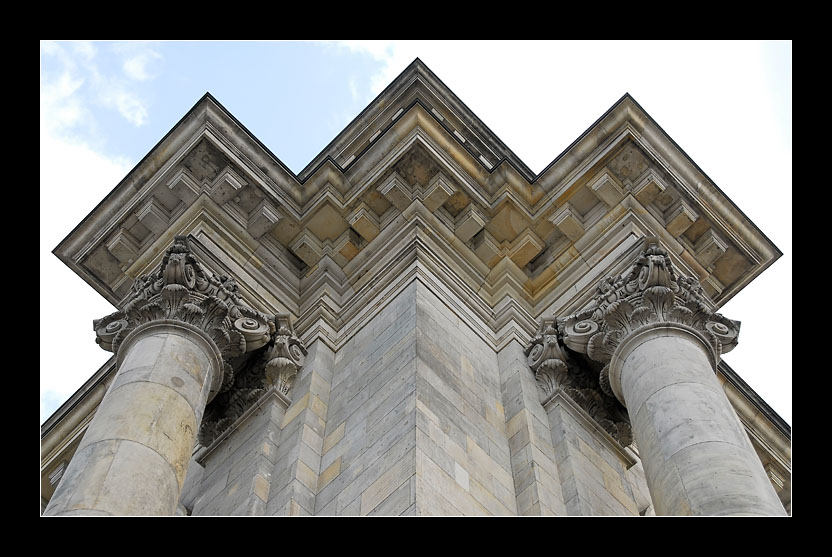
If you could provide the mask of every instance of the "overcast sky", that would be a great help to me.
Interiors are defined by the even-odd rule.
[[[788,424],[792,421],[791,296],[792,247],[791,42],[660,42],[648,41],[602,42],[448,41],[378,42],[41,42],[40,183],[40,414],[41,424],[112,355],[97,346],[91,322],[116,310],[50,252],[69,234],[207,91],[212,94],[292,171],[298,173],[417,56],[534,172],[539,173],[627,91],[665,131],[785,255],[720,310],[723,315],[742,322],[739,345],[723,358]]]

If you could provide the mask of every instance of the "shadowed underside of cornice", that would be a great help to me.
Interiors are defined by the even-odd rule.
[[[191,235],[211,270],[235,276],[246,302],[259,311],[287,313],[311,327],[321,315],[335,334],[352,307],[358,307],[394,277],[395,260],[410,253],[434,270],[488,327],[500,327],[498,316],[510,299],[520,331],[530,327],[543,313],[576,311],[590,296],[596,282],[620,268],[641,237],[657,236],[681,271],[699,280],[716,309],[721,306],[779,257],[780,252],[728,199],[628,94],[616,103],[536,177],[418,58],[332,141],[299,175],[294,174],[208,93],[54,250],[56,255],[118,308],[136,278],[153,270],[176,235]]]

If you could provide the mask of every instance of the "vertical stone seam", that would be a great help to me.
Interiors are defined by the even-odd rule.
[[[308,509],[299,502],[294,496],[290,495],[286,503],[290,505],[292,501],[311,515],[315,515],[317,503],[317,496],[321,487],[320,483],[322,454],[316,449],[307,445],[303,439],[303,428],[308,427],[307,420],[311,414],[315,419],[319,417],[312,409],[312,397],[316,398],[326,405],[325,415],[322,419],[324,423],[324,433],[329,409],[329,393],[325,401],[311,391],[312,375],[317,373],[314,369],[310,369],[308,391],[303,395],[310,397],[303,408],[289,423],[283,424],[286,428],[292,421],[300,420],[300,426],[297,433],[296,442],[305,445],[317,455],[317,462],[312,466],[307,465],[301,458],[299,452],[290,466],[294,471],[287,486],[290,493],[294,491],[297,484],[311,492],[312,498],[311,504],[312,508]],[[310,469],[314,475],[314,488],[310,488],[300,479],[298,469],[300,463]]]
[[[537,499],[538,514],[543,514],[544,505],[553,515],[557,511],[544,502],[541,496],[542,489],[548,491],[552,497],[558,497],[567,511],[557,458],[557,453],[553,444],[551,420],[544,406],[540,406],[546,419],[542,424],[548,427],[549,438],[541,438],[537,435],[533,421],[538,419],[531,404],[539,404],[539,396],[536,386],[533,393],[528,393],[527,389],[522,389],[522,374],[529,371],[522,348],[520,353],[502,366],[509,369],[515,368],[506,375],[506,370],[501,370],[501,383],[500,387],[503,398],[503,405],[507,408],[511,407],[510,401],[505,398],[512,395],[505,390],[508,383],[515,377],[520,380],[521,392],[513,396],[522,396],[524,406],[511,416],[505,415],[505,425],[507,435],[509,422],[525,411],[524,424],[514,435],[521,435],[521,429],[525,429],[528,439],[524,445],[512,451],[512,445],[509,441],[512,475],[514,480],[515,502],[518,514],[523,515],[524,511],[533,508],[534,504],[525,509],[521,508],[520,500],[525,492]],[[550,461],[557,478],[547,473],[545,477],[550,477],[552,486],[548,486],[538,471],[543,472],[548,468],[539,462],[539,458],[534,455],[534,443],[549,443],[553,457]],[[521,474],[532,474],[532,480],[521,492],[517,491],[517,480]],[[528,461],[522,466],[514,457],[524,451],[528,451]],[[549,458],[544,452],[543,457]],[[500,361],[498,352],[498,366]],[[542,449],[536,448],[542,453]]]

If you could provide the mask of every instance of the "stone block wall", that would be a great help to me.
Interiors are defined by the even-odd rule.
[[[567,515],[567,510],[563,502],[556,456],[552,443],[552,431],[546,411],[540,403],[536,381],[527,363],[523,348],[517,341],[511,341],[499,354],[499,360],[506,421],[506,435],[509,445],[519,515]]]
[[[642,515],[652,510],[643,470],[634,454],[623,454],[613,441],[590,422],[591,418],[586,415],[572,402],[561,395],[547,405],[548,416],[563,498],[568,515]]]
[[[341,515],[634,515],[651,513],[650,501],[640,464],[635,456],[625,456],[579,407],[561,395],[544,407],[521,345],[514,340],[497,353],[426,286],[416,279],[389,302],[336,353],[319,340],[310,345],[306,362],[290,393],[292,401],[288,406],[276,396],[268,397],[211,453],[190,467],[181,505],[194,514]]]
[[[505,429],[505,415],[497,357],[493,350],[427,288],[419,284],[417,292],[417,316],[416,449],[416,502],[418,514],[507,515],[517,514],[510,451]]]
[[[305,364],[301,369],[290,392],[292,402],[286,411],[282,421],[282,429],[273,468],[268,502],[265,515],[309,515],[314,514],[328,408],[334,356],[332,350],[319,340],[309,346]]]
[[[416,311],[416,284],[412,283],[384,308],[339,350],[335,358],[332,385],[323,440],[315,515],[401,514],[415,511],[414,487],[416,430],[415,425],[416,345],[417,334]]]
[[[430,290],[416,280],[407,287],[337,353],[324,439],[315,514],[456,514],[517,514],[496,354],[469,328],[459,320]]]
[[[270,395],[264,400],[209,454],[200,462],[192,460],[180,500],[180,513],[183,506],[193,515],[252,515],[263,514],[268,497],[271,476],[274,465],[285,409],[283,402]]]

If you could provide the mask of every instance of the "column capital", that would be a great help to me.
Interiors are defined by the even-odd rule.
[[[275,331],[273,341],[264,348],[261,354],[256,354],[235,374],[232,386],[221,393],[208,405],[198,433],[199,443],[204,447],[209,447],[222,435],[231,428],[248,409],[270,391],[279,393],[278,397],[287,407],[291,402],[289,392],[300,370],[303,366],[308,352],[304,344],[296,335],[288,314],[277,314],[274,319]]]
[[[97,342],[103,349],[116,353],[128,335],[142,325],[157,321],[182,322],[203,332],[217,347],[225,363],[220,391],[229,388],[233,380],[233,371],[227,363],[230,359],[263,346],[270,341],[275,330],[274,322],[266,315],[243,304],[237,294],[237,283],[231,278],[208,273],[193,254],[186,236],[176,236],[156,271],[140,277],[134,282],[123,310],[115,312],[93,322]]]
[[[274,341],[265,356],[266,361],[265,370],[266,384],[279,390],[282,394],[287,395],[300,369],[304,366],[307,350],[303,342],[296,336],[288,314],[279,314],[275,316],[276,331]]]
[[[722,355],[736,346],[741,322],[729,319],[714,311],[697,279],[683,276],[675,269],[667,252],[655,237],[647,237],[635,262],[622,274],[609,277],[600,282],[593,300],[586,308],[570,316],[557,320],[559,333],[565,346],[577,352],[584,353],[597,362],[608,364],[621,343],[631,335],[647,328],[666,327],[691,329],[701,338],[714,368]],[[607,394],[612,394],[607,366],[601,371],[600,384]]]
[[[563,348],[559,340],[556,320],[552,318],[544,318],[537,333],[525,350],[528,364],[534,374],[537,384],[540,403],[545,407],[560,393],[564,394],[585,411],[606,431],[624,447],[632,443],[632,433],[631,428],[624,415],[615,408],[616,404],[615,399],[608,393],[599,392],[597,380],[590,378]]]

